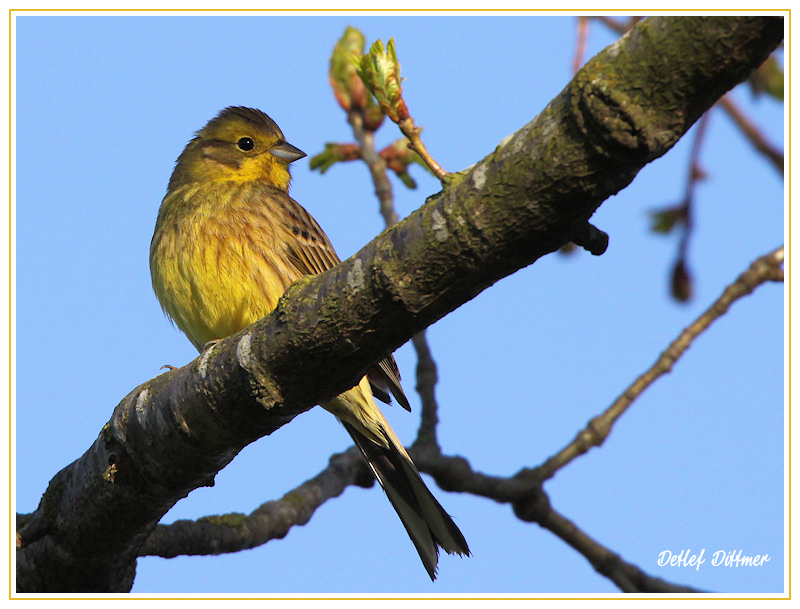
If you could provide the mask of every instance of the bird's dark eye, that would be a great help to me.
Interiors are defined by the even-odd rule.
[[[238,148],[243,151],[251,151],[254,147],[254,140],[248,137],[243,137],[238,140],[237,145]]]

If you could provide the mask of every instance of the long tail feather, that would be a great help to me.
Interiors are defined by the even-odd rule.
[[[410,536],[431,579],[435,579],[438,560],[438,547],[443,548],[448,554],[470,555],[467,543],[459,529],[428,489],[413,463],[403,449],[398,450],[389,436],[389,447],[380,446],[366,437],[351,425],[342,422],[365,457]]]

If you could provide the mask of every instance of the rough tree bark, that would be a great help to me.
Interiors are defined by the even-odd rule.
[[[628,185],[642,166],[664,154],[710,106],[763,62],[783,39],[784,19],[771,17],[648,18],[589,62],[537,118],[501,143],[490,156],[449,179],[444,189],[399,224],[379,235],[351,258],[325,274],[302,280],[291,287],[272,314],[240,333],[221,342],[185,367],[159,376],[136,388],[118,405],[91,449],[52,479],[35,514],[18,518],[17,589],[21,592],[115,592],[131,590],[138,550],[170,506],[199,486],[213,484],[214,477],[245,445],[279,428],[300,413],[350,387],[375,361],[495,282],[576,238],[586,229],[588,219],[606,198]]]

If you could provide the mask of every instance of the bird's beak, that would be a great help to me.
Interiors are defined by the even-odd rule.
[[[286,142],[281,140],[268,151],[276,157],[286,160],[289,164],[308,155],[294,146]]]

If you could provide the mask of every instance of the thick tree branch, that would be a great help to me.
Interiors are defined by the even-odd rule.
[[[349,388],[378,359],[495,282],[565,244],[606,198],[625,187],[643,165],[665,153],[716,100],[762,63],[783,37],[783,19],[766,17],[720,18],[648,18],[588,63],[538,117],[502,143],[488,158],[449,179],[442,192],[335,269],[293,284],[272,314],[240,333],[218,343],[191,364],[148,381],[125,398],[88,452],[54,477],[34,514],[20,532],[16,583],[19,591],[121,591],[130,589],[139,548],[164,513],[179,499],[198,486],[212,484],[214,475],[248,443],[275,430],[301,412]]]

